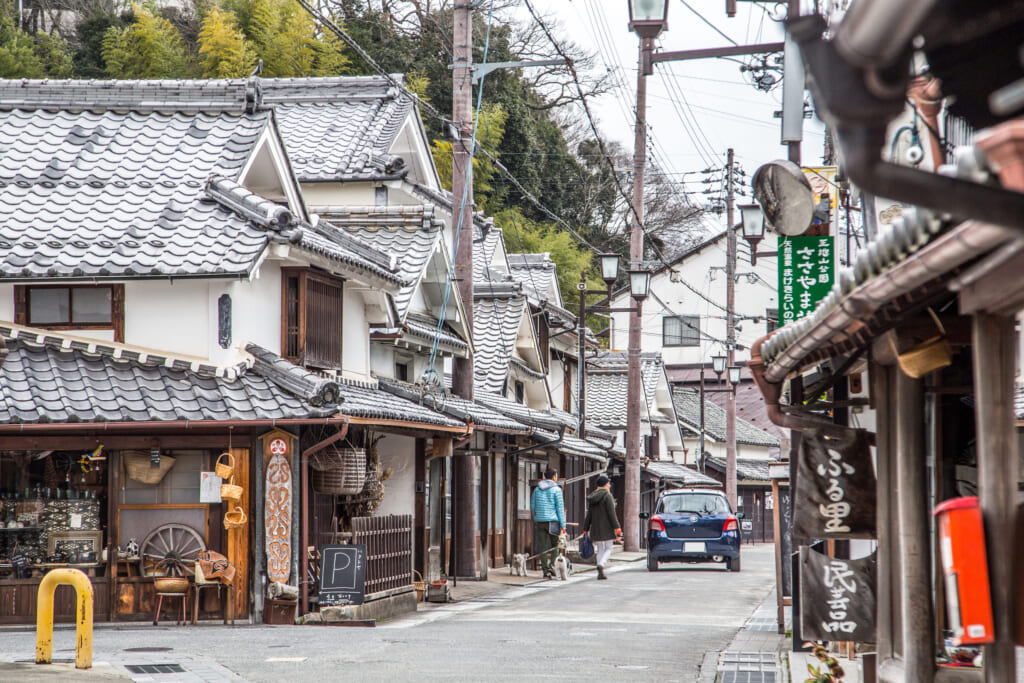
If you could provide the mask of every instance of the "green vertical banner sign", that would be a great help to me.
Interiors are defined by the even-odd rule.
[[[778,291],[779,297],[779,323],[780,327],[809,315],[828,294],[834,284],[834,239],[830,236],[798,236],[779,239]]]

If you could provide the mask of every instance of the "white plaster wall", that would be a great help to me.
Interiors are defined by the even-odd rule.
[[[356,182],[352,183],[306,183],[301,186],[304,199],[308,207],[314,207],[324,205],[337,206],[341,205],[356,206],[373,206],[375,202],[375,184],[368,182]]]
[[[772,449],[764,447],[741,444],[737,444],[737,458],[743,460],[773,460]],[[682,440],[688,452],[685,458],[685,462],[679,457],[675,458],[677,463],[694,465],[700,449],[700,439],[696,436],[687,436]],[[706,437],[705,442],[705,450],[713,457],[726,458],[726,444],[722,442],[715,442]]]
[[[652,277],[651,294],[642,305],[642,351],[661,351],[666,365],[709,363],[711,356],[724,351],[726,328],[724,308],[726,304],[726,241],[724,237],[672,267],[681,281],[674,283],[668,270]],[[760,257],[755,267],[750,265],[748,244],[739,237],[735,310],[737,316],[761,318],[756,324],[750,320],[740,320],[741,330],[737,330],[737,342],[745,348],[735,354],[739,361],[749,360],[749,347],[767,331],[765,316],[766,308],[777,308],[777,259],[773,257]],[[693,347],[662,347],[662,319],[667,316],[699,315],[701,319],[701,344]],[[618,350],[627,349],[628,314],[612,314],[612,348]],[[759,246],[759,252],[776,250],[775,236],[768,234]],[[628,296],[624,293],[615,298],[614,306],[625,306]],[[687,284],[704,296],[697,295]]]
[[[415,439],[403,436],[387,435],[377,443],[377,449],[383,469],[391,468],[392,474],[384,484],[385,494],[375,516],[415,514]]]
[[[138,346],[209,359],[213,347],[217,349],[215,324],[211,330],[209,297],[210,281],[200,280],[148,280],[127,283],[125,287],[125,343]]]
[[[213,335],[211,360],[220,365],[231,364],[240,359],[246,343],[255,343],[275,353],[280,353],[281,339],[281,280],[280,261],[265,261],[260,267],[252,280],[235,280],[211,283],[209,296],[210,326]],[[222,293],[230,294],[232,302],[232,341],[228,349],[222,349],[217,342],[218,328],[218,300]]]
[[[343,353],[342,366],[344,375],[356,379],[368,380],[370,371],[369,329],[365,314],[363,297],[357,292],[353,291],[352,283],[346,282],[344,294],[343,343]]]

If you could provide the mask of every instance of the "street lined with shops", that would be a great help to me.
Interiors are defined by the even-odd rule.
[[[489,582],[460,582],[453,592],[456,602],[444,604],[422,603],[418,612],[377,624],[377,628],[341,628],[325,626],[124,626],[96,628],[94,674],[118,674],[139,681],[300,681],[342,676],[349,680],[521,680],[525,679],[698,681],[705,674],[772,591],[773,549],[770,545],[745,546],[743,572],[732,573],[714,565],[681,565],[650,574],[634,554],[618,553],[605,582],[597,582],[592,567],[579,568],[567,582],[535,580],[518,585],[502,583],[502,570],[493,570]],[[35,633],[25,629],[5,632],[0,657],[7,663],[32,659]],[[47,680],[51,668],[23,662],[17,670],[0,663],[0,679],[16,671],[19,680]],[[60,628],[55,637],[56,662],[73,655],[72,631]],[[127,666],[177,664],[183,671],[172,673],[131,673]],[[81,675],[65,664],[67,677]],[[458,665],[452,658],[453,649],[459,650]]]

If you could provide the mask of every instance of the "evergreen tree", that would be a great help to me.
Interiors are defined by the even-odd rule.
[[[73,74],[73,67],[65,42],[58,37],[40,33],[33,36],[16,27],[5,10],[0,15],[0,78],[70,78]]]
[[[236,78],[245,77],[252,73],[256,63],[256,57],[246,42],[244,34],[237,28],[234,16],[215,6],[203,19],[198,37],[200,62],[202,76],[210,78]]]
[[[102,54],[107,74],[113,78],[132,79],[187,78],[194,76],[196,71],[190,55],[180,34],[171,22],[155,13],[149,6],[132,5],[134,21],[129,26],[108,28],[102,43]]]

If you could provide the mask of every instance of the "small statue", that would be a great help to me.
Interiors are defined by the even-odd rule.
[[[139,555],[140,549],[138,542],[135,538],[130,538],[126,546],[126,552],[127,556],[132,557],[136,557]]]

